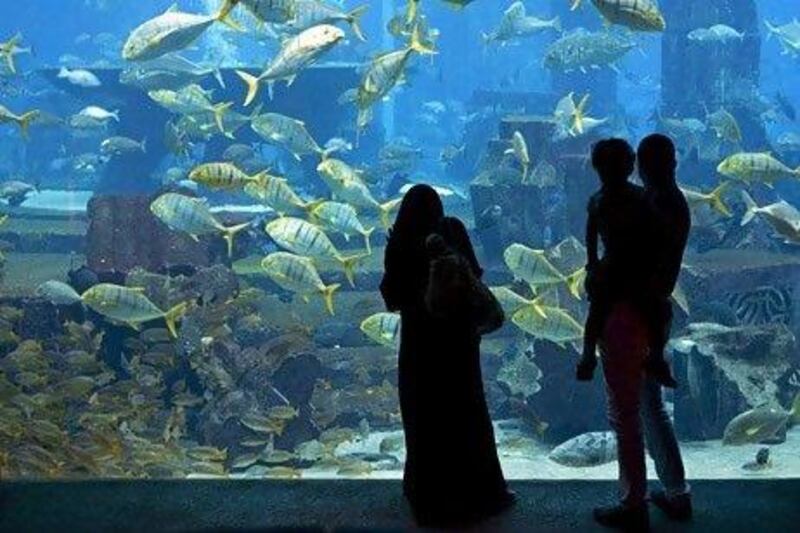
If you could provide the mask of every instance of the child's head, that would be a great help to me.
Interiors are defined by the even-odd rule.
[[[638,151],[639,174],[646,187],[658,188],[674,184],[675,178],[675,170],[677,166],[676,153],[674,144],[669,137],[661,134],[654,134],[647,137],[639,144]]]
[[[625,184],[633,172],[636,160],[636,156],[633,149],[626,140],[615,138],[599,141],[594,147],[592,154],[592,164],[604,186],[616,186]]]

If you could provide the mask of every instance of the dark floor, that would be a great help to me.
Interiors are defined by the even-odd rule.
[[[0,531],[89,531],[93,532],[112,531],[191,531],[303,529],[388,531],[412,528],[407,508],[402,501],[399,481],[193,481],[109,481],[53,483],[0,483]],[[665,521],[655,509],[651,512],[654,531],[709,531],[717,533],[743,531],[753,533],[800,531],[800,480],[755,480],[751,481],[698,481],[693,484],[696,501],[696,518],[691,524],[679,527]],[[595,531],[590,518],[591,507],[608,502],[615,489],[614,483],[593,481],[559,482],[533,481],[512,483],[520,501],[514,510],[476,529],[491,531]]]

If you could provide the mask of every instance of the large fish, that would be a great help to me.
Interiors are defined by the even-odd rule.
[[[266,113],[255,116],[251,121],[251,128],[266,141],[288,151],[299,161],[306,155],[317,155],[324,159],[328,152],[321,147],[310,134],[302,121],[283,115],[275,113]]]
[[[336,248],[325,233],[315,225],[302,219],[290,217],[281,217],[266,224],[265,231],[278,245],[295,254],[321,260],[332,260],[341,264],[346,277],[350,284],[354,287],[354,270],[363,255],[343,256]]]
[[[617,460],[617,444],[615,435],[611,432],[590,432],[575,437],[559,445],[550,452],[549,459],[561,465],[577,468],[597,466]]]
[[[778,407],[760,406],[740,414],[733,418],[726,427],[723,434],[723,445],[740,445],[757,443],[775,437],[786,429],[800,423],[800,392],[795,397],[792,407],[788,412]]]
[[[230,24],[226,18],[232,7],[232,0],[226,0],[218,12],[213,15],[199,15],[180,12],[175,4],[162,14],[144,23],[133,30],[123,47],[122,58],[129,61],[143,61],[157,58],[169,53],[182,50],[189,46],[205,32],[214,22],[221,21]]]
[[[307,301],[309,294],[318,293],[323,297],[327,309],[330,314],[334,316],[333,294],[341,286],[337,284],[325,285],[321,279],[311,259],[286,252],[276,252],[269,255],[262,260],[261,265],[265,273],[276,283],[284,289],[297,293]]]
[[[652,0],[590,0],[608,23],[624,26],[633,30],[647,32],[663,32],[666,28],[666,22],[663,15],[656,2]],[[583,0],[575,0],[571,10],[577,9],[581,4]]]
[[[254,183],[244,186],[244,192],[253,198],[261,202],[266,206],[274,210],[282,217],[288,214],[302,213],[308,214],[322,202],[317,200],[307,202],[301,199],[297,194],[289,185],[287,179],[267,174],[263,176],[263,183],[259,184]]]
[[[169,227],[174,230],[185,232],[195,240],[201,235],[213,233],[222,233],[227,243],[228,257],[232,256],[233,250],[233,241],[236,234],[248,227],[250,223],[242,224],[228,227],[219,222],[213,215],[204,199],[195,198],[175,193],[164,193],[151,203],[150,209],[152,213]]]
[[[589,32],[582,27],[556,40],[545,50],[544,64],[546,68],[557,71],[568,72],[579,70],[585,73],[590,68],[609,66],[615,68],[613,64],[637,46],[634,42],[622,36],[609,32]]]
[[[567,343],[577,344],[583,338],[584,328],[564,309],[537,304],[523,307],[512,316],[512,322],[522,330],[536,338],[552,342],[564,348]]]
[[[229,135],[224,128],[225,115],[233,105],[233,102],[212,103],[209,98],[209,94],[198,85],[192,84],[177,91],[167,90],[157,90],[151,91],[147,94],[151,99],[172,113],[184,115],[197,115],[205,113],[209,113],[213,115],[217,126],[222,134]]]
[[[282,47],[279,53],[266,69],[257,77],[240,70],[235,71],[247,86],[247,92],[244,103],[246,106],[251,104],[255,99],[262,82],[267,81],[270,97],[272,99],[274,83],[280,80],[286,80],[288,85],[292,84],[299,72],[312,64],[344,38],[344,33],[339,27],[324,24],[307,29],[298,35],[287,40]]]
[[[360,19],[368,9],[369,5],[364,5],[345,12],[338,8],[319,0],[296,0],[296,12],[294,18],[286,24],[296,31],[302,31],[317,25],[324,24],[335,24],[339,22],[344,22],[350,25],[357,38],[362,41],[367,41],[360,26]]]
[[[760,182],[770,185],[781,178],[800,178],[800,167],[792,169],[773,157],[769,152],[752,153],[744,152],[739,152],[728,157],[719,164],[717,170],[720,174],[746,182]]]
[[[746,191],[742,191],[742,197],[746,207],[746,212],[741,222],[742,226],[746,225],[758,214],[767,221],[779,235],[783,237],[787,242],[796,244],[800,243],[800,212],[794,206],[783,200],[760,208]]]
[[[561,284],[565,284],[570,292],[575,298],[580,299],[580,285],[584,277],[584,269],[580,268],[570,275],[564,276],[547,258],[546,253],[542,250],[535,250],[516,242],[505,249],[504,258],[506,264],[516,278],[526,282],[536,293],[543,288]]]
[[[310,212],[312,220],[329,230],[337,232],[343,235],[348,242],[349,237],[354,234],[360,234],[364,238],[365,246],[367,253],[371,253],[370,235],[374,232],[374,227],[366,229],[358,218],[356,210],[351,205],[339,202],[327,201],[315,206]]]
[[[389,227],[389,214],[398,204],[398,200],[391,200],[381,204],[375,199],[367,186],[356,171],[341,160],[330,158],[326,158],[318,165],[317,170],[319,174],[337,198],[359,208],[373,209],[379,213],[383,227]]]

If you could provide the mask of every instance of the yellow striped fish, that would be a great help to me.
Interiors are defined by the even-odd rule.
[[[115,322],[122,323],[138,329],[143,323],[163,318],[171,335],[177,338],[176,322],[186,311],[188,304],[184,302],[177,305],[165,312],[160,309],[143,294],[144,289],[127,287],[105,283],[101,283],[90,288],[81,295],[81,300],[88,306],[98,313]]]
[[[266,274],[276,283],[286,290],[298,293],[307,303],[309,294],[318,293],[322,295],[329,314],[334,315],[333,294],[340,286],[339,284],[325,285],[310,258],[300,256],[286,252],[276,252],[269,255],[262,260],[261,265]]]
[[[244,190],[246,194],[276,211],[282,217],[287,214],[291,213],[302,212],[310,213],[321,201],[317,200],[307,202],[301,199],[289,185],[286,179],[266,174],[263,178],[263,182],[259,184],[249,184],[245,186]]]
[[[363,236],[367,253],[371,254],[370,236],[375,231],[374,227],[366,229],[358,218],[355,210],[351,205],[338,202],[328,201],[320,204],[313,208],[310,212],[313,221],[321,225],[329,230],[341,233],[348,242],[351,234],[359,234]]]
[[[194,240],[198,240],[198,235],[221,232],[227,243],[228,255],[231,258],[233,251],[233,240],[236,234],[250,225],[249,223],[228,227],[224,226],[214,217],[204,199],[195,198],[175,193],[165,193],[154,200],[150,207],[151,212],[171,229],[184,232],[190,235]]]
[[[504,251],[505,263],[517,279],[521,279],[530,285],[532,290],[536,292],[543,287],[547,287],[564,283],[575,298],[580,299],[580,286],[584,276],[584,268],[580,269],[568,276],[564,276],[547,258],[544,250],[535,250],[520,244],[513,244]]]
[[[290,217],[282,217],[267,223],[265,230],[267,234],[280,246],[298,255],[311,257],[315,259],[328,260],[333,260],[341,264],[348,282],[354,287],[354,270],[358,262],[363,256],[359,255],[346,257],[341,254],[323,231],[313,224],[302,219]]]
[[[255,175],[251,176],[242,171],[233,164],[226,162],[215,162],[200,165],[194,168],[189,175],[189,179],[199,184],[212,188],[228,190],[244,188],[247,185],[252,184],[264,187],[266,183],[267,177],[267,171],[263,171]]]
[[[339,199],[356,207],[376,210],[380,215],[381,223],[385,229],[389,227],[389,213],[398,205],[399,200],[391,200],[381,204],[375,199],[367,186],[361,178],[359,172],[340,160],[332,158],[325,158],[317,167],[318,172],[333,194]]]
[[[800,177],[800,167],[793,170],[778,160],[769,152],[753,153],[741,152],[730,156],[720,163],[717,170],[720,174],[747,182],[762,182],[769,185],[782,178],[795,178]]]
[[[555,307],[539,306],[524,306],[512,316],[512,322],[523,331],[539,339],[548,340],[563,347],[568,343],[579,342],[583,337],[584,331],[582,326],[570,315],[563,309]]]
[[[666,28],[666,21],[657,3],[653,0],[591,0],[607,23],[621,25],[633,30],[647,32],[663,32]],[[574,0],[572,10],[578,9],[583,0]]]
[[[372,340],[377,343],[387,347],[397,349],[400,341],[400,332],[401,324],[400,315],[396,313],[381,312],[372,315],[361,322],[360,328],[363,333]]]

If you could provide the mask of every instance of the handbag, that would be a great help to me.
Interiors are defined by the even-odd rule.
[[[468,321],[480,335],[488,334],[502,327],[505,317],[502,307],[492,292],[475,274],[468,261],[460,254],[447,245],[441,235],[433,234],[425,241],[430,260],[428,280],[425,295],[425,304],[428,311],[433,316],[440,319]]]

